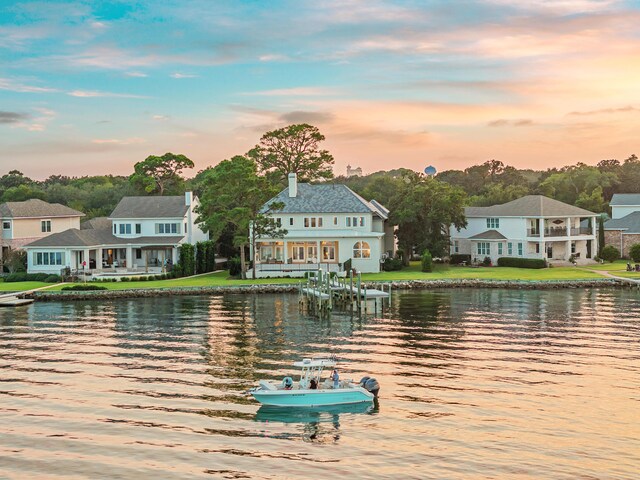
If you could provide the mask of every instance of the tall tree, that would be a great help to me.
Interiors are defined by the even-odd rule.
[[[266,202],[278,193],[279,188],[271,184],[266,177],[258,174],[258,167],[253,160],[244,156],[236,156],[213,167],[199,173],[202,192],[198,209],[198,223],[203,224],[210,233],[212,239],[217,242],[223,234],[231,229],[235,233],[234,242],[240,248],[243,278],[246,270],[245,247],[250,244],[255,255],[257,237],[281,237],[287,232],[275,224],[269,215],[283,207],[275,202],[263,208]],[[253,272],[255,277],[255,266]]]
[[[326,150],[320,149],[320,143],[326,139],[317,127],[306,124],[295,124],[265,133],[260,139],[260,143],[246,155],[254,159],[262,172],[273,172],[277,178],[284,182],[289,173],[296,173],[300,181],[308,181],[324,179],[329,179],[333,177],[332,167],[334,160],[333,156]]]
[[[450,227],[461,228],[467,225],[464,213],[465,194],[462,189],[420,174],[413,173],[405,176],[404,182],[390,203],[389,207],[391,211],[391,223],[398,225],[397,233],[398,243],[405,253],[404,261],[407,265],[409,258],[414,248],[419,254],[427,248],[434,256],[441,256],[448,253]]]
[[[171,193],[179,193],[180,188],[183,184],[184,180],[181,176],[182,170],[193,168],[195,163],[182,154],[174,154],[169,152],[161,156],[150,155],[144,161],[134,164],[134,173],[130,178],[132,184],[150,194],[155,193],[162,195],[171,191]]]

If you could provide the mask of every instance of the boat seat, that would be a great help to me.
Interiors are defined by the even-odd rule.
[[[265,380],[261,380],[259,383],[259,384],[263,389],[268,390],[275,391],[273,390],[278,390],[276,386],[269,382]]]

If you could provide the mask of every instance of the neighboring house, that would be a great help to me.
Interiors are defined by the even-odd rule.
[[[207,235],[195,223],[197,216],[194,212],[199,200],[187,191],[184,196],[148,197],[124,197],[116,207],[107,220],[101,219],[83,223],[84,229],[75,228],[35,241],[24,247],[28,254],[28,273],[45,272],[58,273],[66,267],[75,270],[89,269],[98,274],[118,268],[122,271],[157,271],[170,263],[175,264],[178,260],[178,246],[183,243],[193,243],[209,239]]]
[[[273,202],[283,203],[284,207],[270,216],[288,233],[282,238],[259,238],[256,245],[255,260],[257,277],[276,276],[302,276],[306,272],[321,269],[328,271],[338,271],[344,269],[344,263],[351,259],[351,267],[361,272],[379,272],[381,263],[387,255],[394,255],[394,231],[388,221],[389,211],[374,200],[368,202],[344,185],[336,184],[316,184],[298,183],[296,174],[290,174],[288,187],[262,207],[265,213]]]
[[[80,219],[84,214],[76,210],[57,203],[52,204],[39,199],[32,199],[21,202],[8,202],[0,204],[0,219],[1,223],[0,236],[0,263],[11,249],[19,249],[33,241],[68,229],[80,227]]]
[[[470,207],[464,208],[468,226],[458,231],[452,225],[451,230],[451,254],[470,254],[473,261],[481,262],[488,256],[495,265],[499,257],[514,257],[546,259],[550,261],[568,261],[572,256],[579,261],[591,258],[597,254],[596,237],[596,220],[597,214],[541,195],[529,195],[504,204],[485,207]]]
[[[620,252],[623,257],[629,257],[629,248],[635,244],[640,243],[640,194],[614,194],[610,203],[613,217],[604,224],[604,228],[605,244],[615,246]]]
[[[611,212],[612,212],[611,219],[620,219],[634,212],[640,211],[640,194],[614,194],[610,202]]]

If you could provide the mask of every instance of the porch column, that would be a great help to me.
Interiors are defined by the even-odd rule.
[[[131,244],[128,244],[126,248],[126,267],[128,268],[132,268],[133,264],[133,253]]]
[[[84,251],[83,249],[83,262],[86,262],[85,270],[88,270],[90,267],[90,251],[89,249],[85,249]]]
[[[283,264],[287,264],[288,262],[288,245],[286,240],[283,240]]]
[[[176,264],[178,260],[178,251],[177,247],[174,246],[171,250],[171,257],[172,265],[176,265]]]
[[[318,264],[320,264],[322,260],[321,249],[321,243],[319,239],[317,242],[316,240],[316,260]]]
[[[546,244],[547,243],[543,241],[541,242],[540,243],[541,257],[542,259],[546,259],[547,257]]]
[[[568,227],[567,228],[567,236],[569,236],[570,237],[572,233],[571,231],[572,227],[572,220],[571,218],[567,218],[566,221]]]
[[[544,242],[545,232],[545,223],[544,218],[542,218],[538,220],[538,228],[541,242]]]
[[[103,248],[99,247],[96,251],[97,251],[96,265],[96,269],[102,269],[103,267],[103,263],[102,265],[103,259]]]
[[[565,249],[565,260],[569,260],[569,259],[571,255],[571,240],[568,240],[564,243],[566,243]]]

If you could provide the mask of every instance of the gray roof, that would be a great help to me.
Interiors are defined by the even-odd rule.
[[[488,230],[484,232],[470,237],[469,238],[469,239],[474,240],[506,240],[506,237],[502,235],[502,234],[495,230]]]
[[[504,204],[497,205],[486,207],[465,207],[465,216],[470,217],[550,217],[575,216],[594,216],[596,214],[587,210],[567,204],[551,198],[540,195],[528,195]]]
[[[620,194],[616,193],[618,194],[614,194],[610,202],[610,206],[640,206],[640,194]]]
[[[92,229],[104,229],[111,228],[112,224],[111,220],[106,217],[98,217],[82,222],[80,226],[81,230]]]
[[[188,209],[184,196],[136,196],[134,197],[123,197],[111,214],[108,218],[115,219],[155,218],[183,218]]]
[[[117,238],[112,233],[111,228],[103,229],[88,229],[84,230],[74,229],[70,229],[41,238],[25,246],[26,247],[55,247],[59,248],[70,247],[94,247],[102,245],[117,246],[125,247],[127,244],[142,245],[156,245],[160,246],[169,245],[176,245],[184,238],[183,236],[155,237]]]
[[[608,220],[604,225],[604,230],[625,230],[625,233],[640,233],[640,211],[636,212],[633,212],[621,218]]]
[[[374,213],[385,219],[388,215],[388,210],[377,202],[368,202],[345,185],[339,184],[320,184],[314,185],[306,183],[297,183],[297,197],[289,197],[288,187],[264,205],[262,212],[266,211],[269,205],[274,202],[282,202],[285,207],[277,213]]]
[[[80,216],[84,216],[84,213],[58,203],[49,203],[39,199],[29,199],[29,200],[18,202],[7,202],[0,205],[0,217],[7,218],[23,218],[46,217],[57,217]]]

